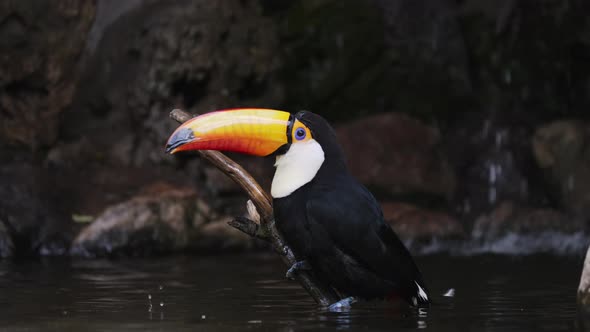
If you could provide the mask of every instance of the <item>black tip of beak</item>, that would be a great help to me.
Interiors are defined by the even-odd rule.
[[[166,153],[172,153],[174,149],[178,148],[178,147],[190,142],[195,139],[194,135],[191,129],[187,128],[183,128],[176,131],[170,138],[166,146]]]

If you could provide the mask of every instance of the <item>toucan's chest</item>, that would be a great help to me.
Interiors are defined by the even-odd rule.
[[[329,195],[332,202],[339,202],[343,196],[347,196],[347,190],[346,186],[342,187],[338,182],[327,184],[314,179],[314,180],[304,185],[289,195],[281,198],[274,198],[273,205],[276,226],[283,236],[288,244],[300,255],[308,257],[327,256],[333,256],[336,245],[332,236],[322,223],[324,218],[317,215],[317,208],[312,212],[309,207],[311,203],[322,206],[325,201],[324,193],[330,189],[336,193]],[[325,205],[325,209],[322,209],[322,215],[328,214],[331,209],[331,205]]]
[[[273,206],[275,221],[277,228],[281,233],[289,245],[299,254],[307,256],[313,251],[313,236],[312,227],[306,213],[306,205],[310,196],[310,185],[305,185],[288,196],[280,198],[274,198],[273,202]]]

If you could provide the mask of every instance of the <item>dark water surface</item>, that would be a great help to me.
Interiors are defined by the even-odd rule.
[[[450,256],[428,256],[417,258],[437,303],[426,311],[417,311],[382,302],[356,304],[349,312],[333,313],[318,310],[305,292],[295,283],[283,279],[285,269],[274,256],[257,254],[208,257],[177,257],[146,259],[88,260],[47,259],[20,262],[0,261],[0,331],[51,330],[107,331],[136,330],[185,331],[229,331],[242,329],[292,331],[296,330],[341,329],[380,331],[426,329],[432,331],[568,331],[577,329],[575,295],[583,257],[529,256],[525,257],[493,256],[454,257]],[[450,288],[456,288],[455,298],[441,296]]]

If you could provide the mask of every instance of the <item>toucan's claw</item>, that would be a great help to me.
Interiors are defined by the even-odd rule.
[[[286,278],[293,280],[295,278],[295,274],[299,271],[304,270],[311,270],[311,268],[309,265],[307,261],[303,260],[302,261],[298,261],[292,265],[289,269],[286,274]]]
[[[332,304],[328,307],[328,311],[333,312],[339,312],[348,311],[351,307],[353,303],[357,302],[357,298],[352,296],[343,299],[337,302]]]

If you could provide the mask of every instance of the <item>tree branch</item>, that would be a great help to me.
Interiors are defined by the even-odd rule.
[[[209,150],[198,150],[199,154],[210,162],[234,181],[247,193],[255,207],[260,219],[259,224],[247,218],[239,217],[229,222],[229,225],[253,237],[259,238],[269,242],[280,256],[285,265],[289,268],[297,261],[296,256],[293,251],[289,248],[276,228],[274,222],[271,198],[260,186],[252,176],[238,164],[220,152]],[[330,287],[322,283],[314,277],[312,271],[298,271],[295,278],[320,306],[327,306],[340,300],[338,294]],[[175,109],[170,113],[170,117],[180,123],[186,122],[193,117],[189,114],[179,109]]]

